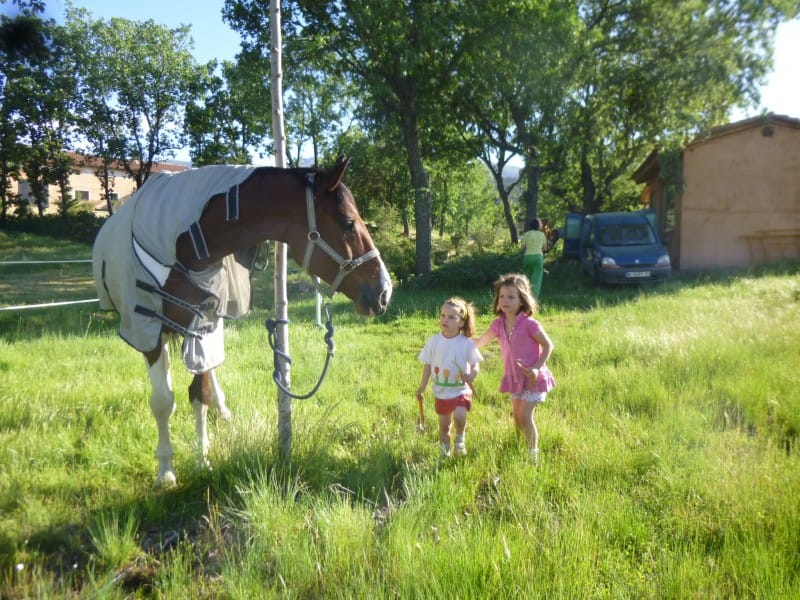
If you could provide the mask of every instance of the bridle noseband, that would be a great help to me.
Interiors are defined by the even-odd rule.
[[[303,266],[304,270],[310,274],[309,269],[312,255],[315,247],[319,246],[340,268],[332,284],[326,289],[321,285],[316,277],[311,278],[318,292],[322,295],[333,296],[344,279],[349,274],[362,264],[374,258],[379,257],[379,251],[374,248],[356,259],[350,260],[343,257],[324,240],[317,229],[314,200],[314,173],[305,174],[306,182],[306,200],[309,230],[307,236],[308,241],[304,257]]]

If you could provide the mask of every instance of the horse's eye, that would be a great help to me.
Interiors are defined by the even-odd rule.
[[[355,229],[355,224],[354,220],[350,219],[344,221],[344,227],[346,231],[350,233],[354,231]]]

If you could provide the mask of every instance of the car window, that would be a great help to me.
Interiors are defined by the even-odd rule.
[[[645,245],[655,243],[655,238],[651,227],[646,223],[638,223],[623,226],[622,231],[622,237],[624,245]]]
[[[599,227],[597,233],[598,241],[601,245],[612,246],[643,245],[652,244],[656,241],[651,227],[646,223],[614,223]]]
[[[617,224],[609,224],[598,228],[597,239],[599,244],[607,246],[613,246],[620,245],[621,239],[621,235],[620,226]]]

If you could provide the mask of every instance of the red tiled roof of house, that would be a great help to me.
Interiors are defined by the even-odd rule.
[[[73,164],[82,166],[95,167],[101,167],[102,161],[99,157],[86,155],[75,152],[67,152],[66,154],[71,157]],[[190,169],[190,166],[182,163],[160,162],[162,163],[153,163],[151,173],[166,171],[171,172],[181,172]],[[114,161],[111,166],[113,170],[124,170],[123,165],[119,161]],[[134,161],[133,166],[134,168],[139,164]]]

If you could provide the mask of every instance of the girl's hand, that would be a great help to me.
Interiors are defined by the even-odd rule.
[[[476,372],[472,372],[468,374],[462,374],[461,376],[462,382],[466,384],[470,389],[474,397],[475,395],[475,389],[473,383],[475,378],[477,374]]]
[[[530,368],[524,365],[521,360],[517,360],[516,363],[518,368],[522,369],[528,382],[531,387],[535,387],[536,386],[539,373],[539,369],[535,368]]]

